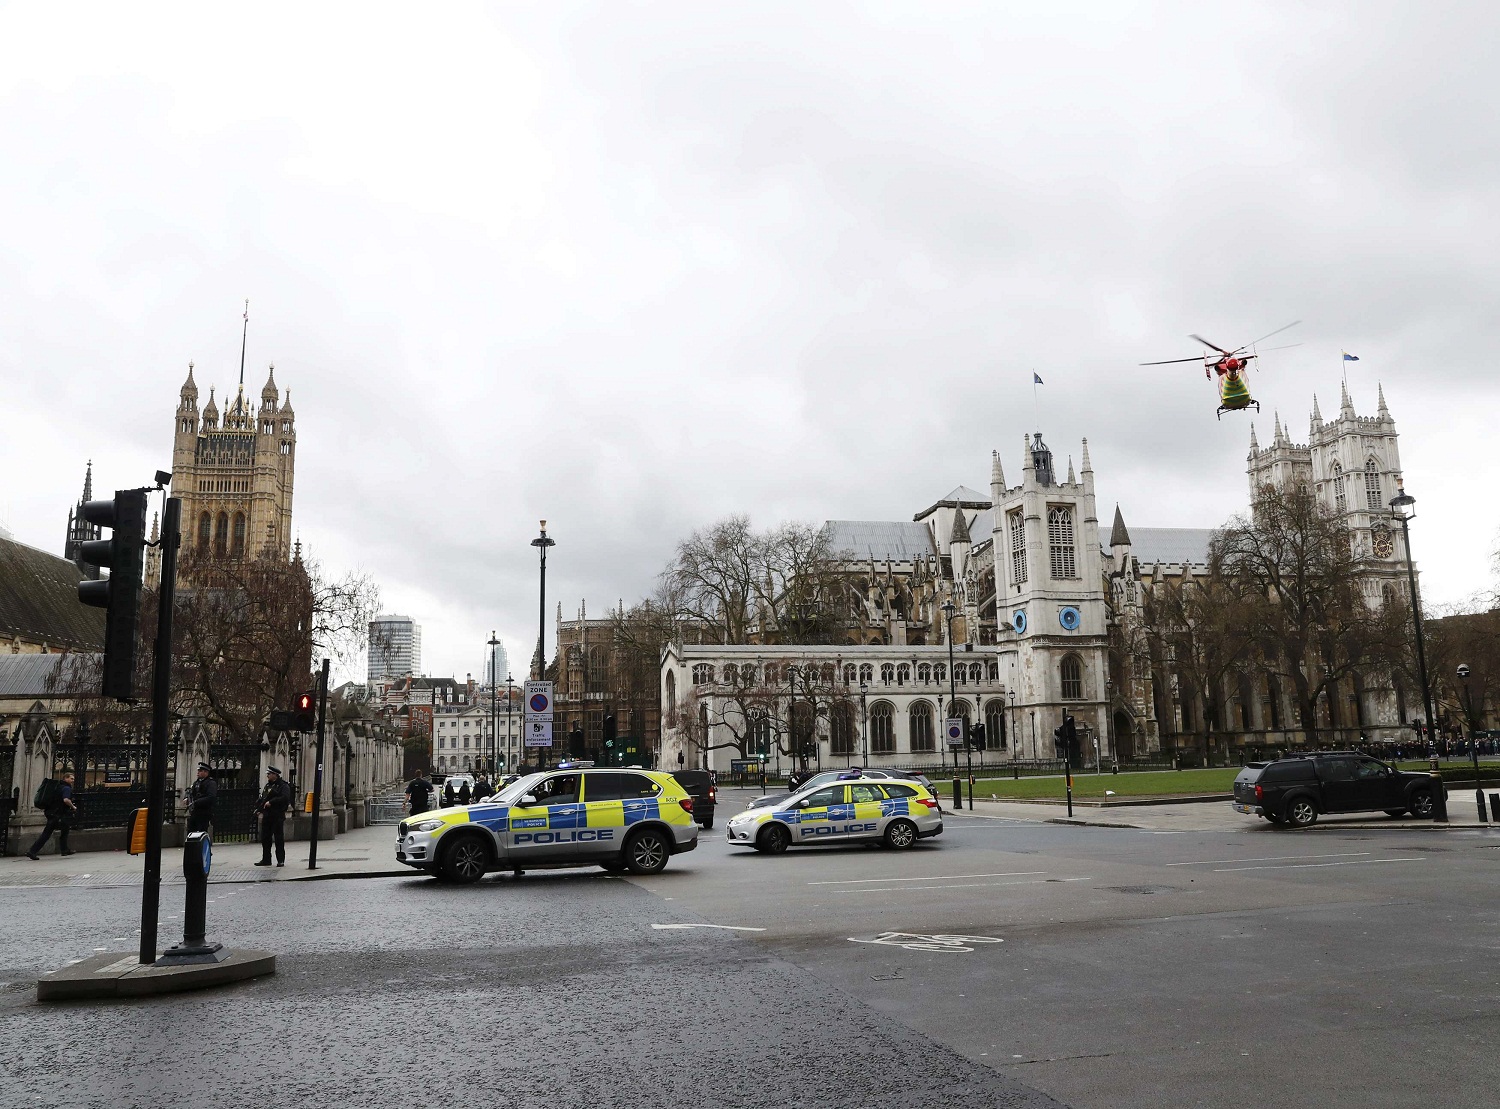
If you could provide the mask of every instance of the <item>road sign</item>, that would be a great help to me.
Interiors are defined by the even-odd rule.
[[[551,719],[527,719],[525,728],[524,743],[526,747],[551,747],[553,743],[553,727]]]
[[[758,759],[731,759],[731,772],[736,774],[751,773],[758,773],[762,762]]]
[[[946,745],[951,748],[964,747],[964,720],[960,718],[948,718],[945,722]]]
[[[525,711],[529,717],[551,717],[553,710],[553,683],[549,681],[528,681],[524,683]]]

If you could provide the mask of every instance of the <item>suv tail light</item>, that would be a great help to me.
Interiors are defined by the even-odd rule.
[[[689,813],[692,813],[693,809],[693,801],[691,797],[684,797],[677,802],[683,809]]]
[[[939,803],[935,798],[929,797],[925,798],[917,798],[917,804],[918,803],[930,809],[938,807]]]
[[[1256,784],[1254,788],[1255,792],[1255,796],[1257,801],[1263,800],[1263,788],[1260,784]]]
[[[714,800],[716,796],[716,788],[711,786],[708,791],[707,796],[709,800]]]

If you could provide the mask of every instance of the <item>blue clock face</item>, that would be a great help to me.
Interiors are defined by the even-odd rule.
[[[1059,621],[1063,629],[1067,631],[1077,630],[1081,622],[1081,615],[1078,609],[1072,606],[1064,606],[1059,613]]]
[[[1027,617],[1024,609],[1020,609],[1015,611],[1013,615],[1013,625],[1017,634],[1024,634],[1027,629]]]

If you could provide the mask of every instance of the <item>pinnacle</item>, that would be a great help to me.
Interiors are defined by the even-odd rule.
[[[1081,473],[1092,473],[1092,468],[1088,445],[1088,441],[1085,437],[1082,441]]]
[[[1072,457],[1070,454],[1068,464],[1067,483],[1071,485],[1076,483],[1076,479]]]
[[[1320,424],[1323,422],[1318,401],[1316,394],[1314,394],[1311,418],[1314,424]]]
[[[1131,540],[1123,518],[1122,511],[1117,503],[1110,538],[1110,548],[1127,547],[1131,546]]]
[[[1005,486],[1005,481],[999,451],[996,450],[992,452],[992,473],[991,480],[992,484],[1003,490]]]

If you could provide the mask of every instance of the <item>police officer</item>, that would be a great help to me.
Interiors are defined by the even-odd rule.
[[[196,777],[188,792],[187,832],[209,832],[214,813],[217,794],[216,780],[212,777],[210,764],[199,762]]]
[[[419,771],[415,778],[407,785],[405,792],[408,802],[410,813],[414,816],[428,810],[431,806],[430,798],[434,790],[433,784],[426,778],[425,773]]]
[[[290,788],[281,778],[281,773],[278,768],[270,767],[267,772],[267,782],[257,805],[257,811],[261,816],[261,842],[264,857],[253,865],[270,867],[273,842],[276,850],[276,866],[283,867],[285,862],[284,819],[292,800]]]

